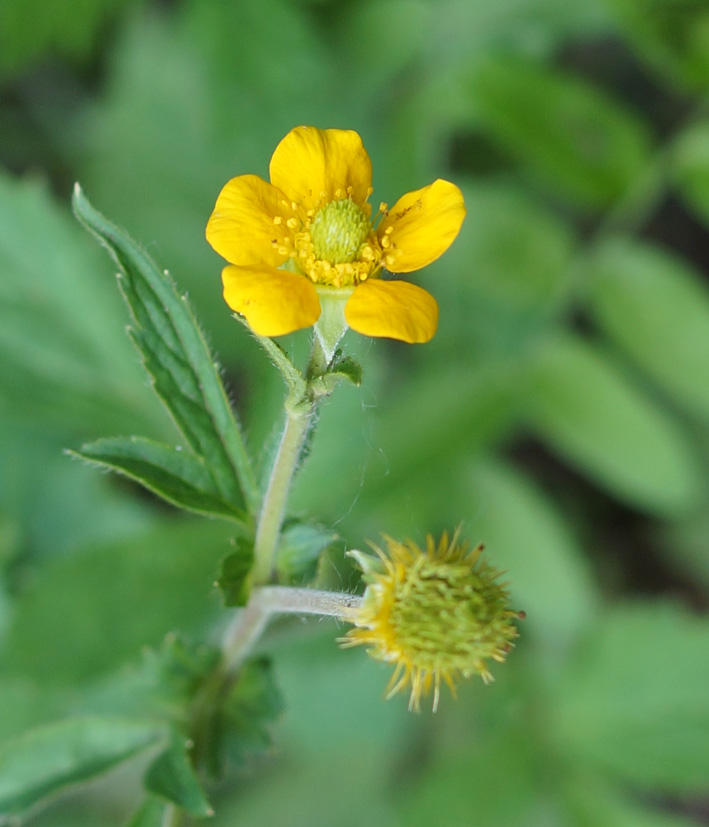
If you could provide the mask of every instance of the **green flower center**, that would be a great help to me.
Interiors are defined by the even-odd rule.
[[[367,240],[370,229],[370,222],[363,209],[349,199],[328,202],[320,209],[315,216],[310,227],[310,234],[315,256],[332,264],[348,263],[358,259],[362,247]]]
[[[397,585],[390,618],[396,640],[417,666],[429,669],[445,667],[467,671],[486,658],[492,657],[516,636],[516,629],[510,623],[510,613],[507,609],[507,595],[503,587],[494,582],[494,573],[484,567],[473,569],[466,562],[450,563],[433,562],[424,558],[412,569],[405,580]]]

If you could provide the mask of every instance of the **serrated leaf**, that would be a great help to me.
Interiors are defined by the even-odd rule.
[[[243,764],[248,755],[264,751],[272,743],[268,725],[277,719],[284,709],[284,702],[274,676],[270,660],[265,657],[249,659],[242,667],[237,681],[225,702],[221,713],[222,741],[225,756],[233,764],[238,766]]]
[[[499,58],[482,61],[475,69],[471,81],[473,111],[483,124],[538,177],[548,186],[589,207],[601,207],[617,200],[647,167],[649,154],[649,139],[644,125],[632,116],[626,107],[578,78],[519,60]]]
[[[163,800],[148,795],[127,823],[125,827],[163,827],[163,817],[166,805]]]
[[[187,642],[177,635],[170,633],[166,637],[161,646],[143,651],[142,661],[129,668],[122,668],[93,684],[83,695],[82,708],[94,714],[148,715],[172,722],[177,725],[184,722],[188,709],[205,681],[221,660],[221,651],[215,647]]]
[[[155,389],[194,452],[204,460],[223,499],[254,511],[259,497],[252,469],[241,434],[206,342],[185,298],[178,294],[170,278],[121,230],[109,222],[93,208],[77,184],[72,202],[76,217],[107,249],[121,270],[120,286],[136,323],[131,336],[142,354],[146,368],[153,378]]]
[[[308,582],[314,578],[319,560],[323,552],[339,539],[337,533],[320,526],[297,521],[285,526],[280,538],[276,566],[278,573],[278,583],[299,583]]]
[[[72,718],[34,729],[0,746],[0,813],[4,815],[17,815],[57,793],[106,772],[141,751],[160,742],[167,734],[165,726],[156,722],[127,718],[87,716]]]
[[[628,241],[618,241],[604,245],[588,264],[591,281],[590,310],[604,332],[671,395],[674,400],[692,414],[709,420],[709,291],[703,278],[680,260],[656,248]]]
[[[538,348],[529,366],[526,401],[529,424],[547,444],[606,489],[630,504],[659,515],[675,515],[690,509],[696,501],[702,486],[702,477],[692,445],[679,424],[629,380],[607,356],[582,339],[567,335],[549,340]]]
[[[162,797],[182,808],[196,817],[205,817],[213,815],[213,810],[192,767],[184,738],[175,730],[172,734],[170,745],[149,767],[144,778],[144,784],[147,790],[155,795]]]
[[[173,505],[205,515],[223,517],[239,520],[242,515],[232,504],[223,500],[213,478],[202,459],[184,450],[140,437],[118,437],[102,439],[82,446],[80,450],[68,453],[100,466],[120,473],[132,479]]]
[[[565,756],[591,764],[635,787],[645,786],[654,791],[704,791],[709,773],[709,659],[703,655],[709,650],[709,624],[705,618],[694,616],[676,605],[640,603],[618,607],[607,614],[603,622],[591,627],[585,644],[578,647],[566,673],[555,682],[556,694],[550,707],[558,717],[553,726]]]
[[[235,542],[237,550],[226,556],[221,563],[217,584],[221,591],[225,607],[238,607],[243,606],[248,602],[249,592],[248,576],[253,566],[253,542],[247,538],[238,538]]]

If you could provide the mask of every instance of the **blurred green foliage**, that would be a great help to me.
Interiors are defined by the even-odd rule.
[[[3,756],[40,743],[50,757],[60,736],[98,744],[86,766],[107,768],[157,738],[155,724],[136,717],[140,701],[178,655],[162,643],[169,632],[207,639],[224,617],[213,584],[234,537],[230,523],[185,517],[144,496],[129,483],[98,474],[61,454],[92,439],[137,433],[174,442],[173,428],[152,396],[124,330],[127,321],[110,265],[68,213],[70,185],[78,179],[98,208],[129,229],[189,297],[222,364],[254,456],[267,458],[283,397],[280,379],[221,301],[218,258],[204,242],[204,226],[221,185],[237,173],[265,174],[274,145],[297,123],[357,129],[373,159],[376,203],[444,177],[464,189],[469,215],[451,252],[419,276],[441,304],[440,332],[424,349],[348,336],[347,348],[364,363],[363,388],[342,387],[324,409],[312,453],[297,478],[292,509],[323,524],[312,536],[324,547],[338,534],[353,548],[386,533],[419,538],[463,522],[465,535],[485,542],[494,563],[508,570],[515,606],[527,610],[521,641],[491,687],[468,685],[433,718],[380,700],[387,672],[358,653],[335,650],[336,626],[279,624],[265,641],[286,705],[269,756],[248,760],[213,793],[217,825],[430,825],[673,827],[706,821],[709,786],[709,521],[709,11],[704,0],[514,0],[493,4],[479,0],[273,0],[142,2],[4,0],[0,9],[0,605],[0,798],[19,808],[23,781],[3,776]],[[39,826],[161,823],[155,797],[140,801],[140,759],[27,819]],[[232,717],[255,725],[233,752],[264,748],[280,702],[274,693],[265,709],[236,698]],[[358,585],[335,549],[319,568],[321,583],[346,590]],[[294,570],[312,562],[296,532],[288,545]],[[182,767],[178,749],[153,764],[153,792],[160,794],[165,760]],[[46,763],[47,777],[56,779],[61,756]],[[179,709],[180,688],[160,708]],[[304,345],[298,334],[284,343],[296,352]]]

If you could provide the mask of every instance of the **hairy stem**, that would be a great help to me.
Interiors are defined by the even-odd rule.
[[[278,540],[284,517],[287,500],[294,474],[300,457],[301,451],[315,412],[315,406],[312,402],[309,406],[298,406],[287,411],[285,426],[260,512],[254,548],[255,563],[252,575],[254,584],[266,583],[271,579]]]
[[[259,585],[268,582],[272,577],[276,550],[292,482],[306,437],[314,422],[317,408],[323,396],[316,394],[313,383],[327,371],[328,363],[318,337],[314,335],[308,368],[305,375],[307,382],[300,398],[289,398],[286,403],[286,421],[259,515],[254,547],[255,562],[252,574],[253,585]]]
[[[264,630],[272,615],[289,613],[308,614],[336,617],[345,620],[352,620],[361,604],[362,597],[345,593],[323,591],[311,589],[276,586],[266,586],[254,590],[248,604],[237,616],[225,636],[223,647],[224,659],[230,672],[238,668]]]

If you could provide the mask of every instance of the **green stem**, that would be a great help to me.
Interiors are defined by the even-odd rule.
[[[255,562],[252,576],[254,585],[267,582],[271,579],[274,565],[274,559],[280,532],[285,514],[287,499],[303,445],[312,421],[316,405],[306,402],[287,409],[286,422],[278,450],[260,512],[254,547]]]
[[[305,376],[307,381],[299,398],[289,397],[286,403],[286,422],[259,515],[254,546],[254,567],[252,573],[252,584],[259,585],[268,582],[273,576],[275,554],[284,518],[287,501],[293,479],[305,440],[312,425],[322,396],[316,391],[313,383],[327,372],[328,361],[319,338],[314,335],[308,367]]]

